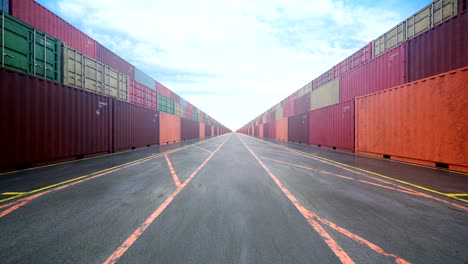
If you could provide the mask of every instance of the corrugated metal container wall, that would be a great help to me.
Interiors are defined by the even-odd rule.
[[[85,56],[76,50],[63,44],[63,80],[64,84],[73,86],[117,98],[124,101],[128,101],[128,77],[116,71],[89,57]]]
[[[148,75],[142,71],[135,67],[134,68],[134,79],[139,82],[143,84],[148,87],[152,88],[153,89],[157,89],[156,81],[154,80]],[[163,93],[161,92],[158,90],[159,93]]]
[[[113,151],[115,151],[159,144],[159,113],[156,111],[122,101],[113,100],[113,126],[114,136]]]
[[[372,42],[371,42],[353,54],[335,66],[333,67],[334,73],[334,78],[338,78],[339,77],[345,73],[371,60],[372,58]]]
[[[263,137],[269,138],[270,137],[269,132],[270,132],[269,127],[270,124],[268,123],[264,124],[263,125]]]
[[[206,138],[205,137],[205,126],[207,126],[203,123],[199,123],[199,135],[200,139]]]
[[[145,87],[145,102],[144,106],[145,106],[152,109],[157,110],[158,105],[157,92],[147,87]]]
[[[425,165],[434,166],[438,163],[448,164],[449,169],[468,172],[468,157],[467,153],[468,147],[468,67],[459,70],[432,77],[362,97],[358,97],[356,103],[356,152],[364,154],[377,156],[388,155],[393,159],[403,161],[412,162]]]
[[[466,0],[459,0],[458,3],[459,14],[461,14],[467,11],[468,9],[468,1]]]
[[[207,124],[205,124],[205,133],[206,137],[211,137],[212,135],[212,133],[211,126]],[[246,135],[248,133],[247,129],[246,131]]]
[[[282,118],[284,119],[277,120],[276,123],[276,139],[284,141],[288,141],[288,118]]]
[[[134,74],[134,66],[129,63],[114,53],[110,50],[103,46],[99,43],[97,43],[97,48],[96,59],[106,65],[129,77],[130,80],[133,80]],[[155,89],[155,85],[154,84],[153,89]]]
[[[354,100],[343,102],[315,110],[309,112],[308,131],[308,144],[321,146],[354,152],[354,114],[355,110],[354,105]]]
[[[216,136],[214,132],[214,128],[215,127],[211,126],[211,134],[212,136]]]
[[[304,113],[298,115],[292,116],[288,118],[288,141],[307,144],[308,140],[308,113]]]
[[[381,54],[426,31],[433,27],[438,25],[458,14],[457,0],[436,0],[423,8],[407,19],[391,29],[380,37],[373,41],[373,58],[375,58]]]
[[[279,105],[276,108],[275,113],[276,115],[274,120],[279,120],[283,118],[283,107]]]
[[[32,163],[69,158],[82,157],[88,154],[110,152],[110,115],[109,102],[110,98],[70,87],[43,79],[9,70],[4,68],[0,68],[0,127],[0,170],[7,170],[18,169]]]
[[[354,99],[355,97],[375,92],[395,86],[400,85],[404,83],[405,59],[404,45],[401,45],[383,54],[377,58],[345,74],[341,77],[340,98],[340,102],[348,101]]]
[[[191,120],[186,120],[188,119],[181,118],[181,125],[180,123],[181,129],[181,140],[186,140],[190,139],[199,138],[200,134],[199,127],[199,123],[195,121]]]
[[[19,20],[5,13],[0,12],[0,66],[5,67],[58,82],[62,82],[62,52],[61,41],[39,31]]]
[[[274,110],[275,111],[271,111],[270,114],[270,123],[276,123],[276,111]]]
[[[180,117],[162,112],[159,112],[160,120],[160,145],[178,142],[180,141],[181,134],[180,121]]]
[[[328,70],[324,73],[312,81],[312,89],[315,89],[321,86],[334,79],[334,72],[333,68],[329,70]]]
[[[56,38],[57,38],[71,47],[91,58],[96,59],[96,41],[68,23],[35,1],[29,0],[16,0],[10,2],[10,10],[12,15],[40,30]]]
[[[134,80],[133,79],[130,83],[129,88],[129,102],[156,110],[158,110],[157,92]]]
[[[294,113],[295,115],[307,112],[310,110],[310,94],[306,94],[296,99],[294,103]]]
[[[2,11],[6,13],[9,13],[10,8],[9,7],[9,0],[0,0],[0,11]]]
[[[259,126],[254,126],[253,128],[254,134],[253,132],[253,136],[258,137],[259,137]]]
[[[341,79],[337,78],[316,89],[311,92],[310,97],[310,110],[318,109],[326,106],[338,103],[340,100],[340,80]]]
[[[274,118],[269,124],[269,133],[268,131],[269,138],[276,139],[276,122]]]
[[[457,69],[468,65],[468,13],[465,12],[454,18],[407,42],[406,49],[405,82],[411,82],[434,75]]]
[[[289,117],[294,115],[294,101],[292,101],[288,102],[288,103],[284,105],[283,110],[283,117]]]
[[[158,93],[170,98],[171,94],[171,91],[166,87],[160,83],[158,82],[156,82],[157,91]],[[136,67],[135,70],[136,72]]]

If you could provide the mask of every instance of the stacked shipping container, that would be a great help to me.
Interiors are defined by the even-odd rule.
[[[465,0],[436,0],[412,16],[341,62],[266,112],[272,119],[263,123],[264,137],[303,143],[364,154],[384,157],[434,166],[443,166],[455,170],[467,171],[468,161],[464,157],[468,148],[464,142],[468,142],[466,134],[456,134],[460,131],[467,131],[467,127],[459,127],[467,123],[463,118],[468,116],[464,106],[468,105],[464,93],[467,89],[468,78],[464,67],[468,65],[468,23],[467,4]],[[242,133],[249,133],[252,121],[238,131]],[[288,103],[294,99],[294,110],[292,115]],[[284,131],[285,121],[281,117],[288,117],[287,125],[288,129]],[[308,114],[307,123],[299,121]],[[424,136],[423,129],[432,132]],[[407,111],[409,116],[405,117],[403,111]],[[446,120],[438,120],[444,115]],[[439,139],[438,135],[448,135]],[[429,121],[424,118],[435,117]],[[415,146],[409,148],[414,140]],[[302,136],[307,133],[307,140]],[[395,92],[402,89],[406,92]],[[444,72],[441,76],[433,76]],[[427,111],[426,107],[433,107]]]

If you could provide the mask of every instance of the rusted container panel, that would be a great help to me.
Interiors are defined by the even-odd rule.
[[[180,117],[166,113],[162,112],[159,112],[160,122],[160,134],[159,132],[160,138],[160,145],[167,144],[178,142],[181,140],[181,129],[180,125],[181,125]]]
[[[133,79],[134,73],[134,66],[129,63],[119,56],[114,53],[110,50],[99,43],[97,41],[96,46],[96,59],[102,63],[108,66],[129,77],[129,79]]]
[[[265,124],[263,124],[263,137],[270,138],[270,134],[268,133],[270,132],[269,125],[271,124],[267,123]]]
[[[157,87],[156,89],[158,93],[170,98],[171,94],[171,91],[169,89],[159,82],[156,82],[156,87]]]
[[[410,82],[463,67],[468,65],[468,13],[465,12],[454,18],[424,33],[417,37],[410,40],[406,43],[406,51],[405,82]]]
[[[324,73],[312,81],[312,89],[315,89],[321,86],[334,79],[334,72],[333,68],[329,70],[328,70]]]
[[[19,19],[36,28],[56,38],[89,57],[96,59],[96,48],[97,42],[70,24],[47,9],[35,1],[29,0],[16,0],[10,2],[11,14]]]
[[[308,112],[310,109],[310,94],[306,94],[296,99],[294,103],[294,114],[297,115],[299,114]]]
[[[190,120],[182,118],[181,119],[181,140],[186,140],[190,139],[199,138],[200,137],[199,124],[197,121]]]
[[[205,123],[201,122],[199,124],[199,138],[203,139],[204,137],[205,139],[205,125],[206,127]]]
[[[283,117],[289,117],[294,115],[294,101],[292,101],[288,102],[288,103],[284,105],[283,110]]]
[[[283,118],[281,119],[276,121],[276,139],[284,141],[288,141],[288,118]]]
[[[431,77],[362,97],[358,97],[356,103],[356,152],[426,165],[435,166],[442,164],[450,169],[468,172],[468,118],[468,67],[458,70]]]
[[[158,111],[153,110],[140,106],[121,101],[113,100],[113,128],[114,134],[113,141],[113,150],[116,151],[154,145],[159,144],[159,115]]]
[[[309,112],[308,131],[308,144],[313,145],[354,152],[354,100],[343,102],[315,110]]]
[[[379,91],[395,86],[403,84],[405,80],[404,76],[405,68],[405,49],[404,45],[401,45],[381,55],[375,59],[345,74],[341,77],[340,90],[340,101],[342,102],[354,99],[356,96],[360,96]]]
[[[308,140],[308,112],[301,114],[289,117],[288,120],[288,141],[307,144]]]
[[[110,98],[93,93],[56,83],[43,79],[9,70],[4,68],[0,68],[0,127],[0,171],[12,170],[27,167],[41,162],[52,163],[58,160],[80,158],[88,154],[107,153],[111,151],[111,135],[110,125],[111,119]]]

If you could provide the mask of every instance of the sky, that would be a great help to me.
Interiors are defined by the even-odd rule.
[[[315,78],[432,1],[425,0],[394,0],[380,1],[360,0],[356,1],[342,0],[266,0],[246,1],[200,0],[194,1],[122,0],[37,0],[43,5],[176,93],[229,128],[235,131],[311,81]]]

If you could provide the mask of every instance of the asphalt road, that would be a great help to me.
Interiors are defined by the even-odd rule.
[[[120,163],[103,165],[97,158],[86,162],[67,163],[65,170],[60,165],[16,173],[12,182],[12,175],[0,175],[0,189],[12,195],[17,192],[22,194],[8,201],[0,202],[0,263],[289,263],[468,263],[468,204],[424,189],[417,181],[413,186],[393,180],[396,173],[405,173],[404,168],[396,164],[396,172],[387,162],[373,159],[366,171],[312,155],[269,142],[237,134],[229,134],[204,141],[187,144],[181,148],[163,149],[150,155],[122,154]],[[427,175],[443,174],[445,179],[466,184],[468,177],[449,177],[452,173],[417,167]],[[430,184],[437,188],[436,181]]]

